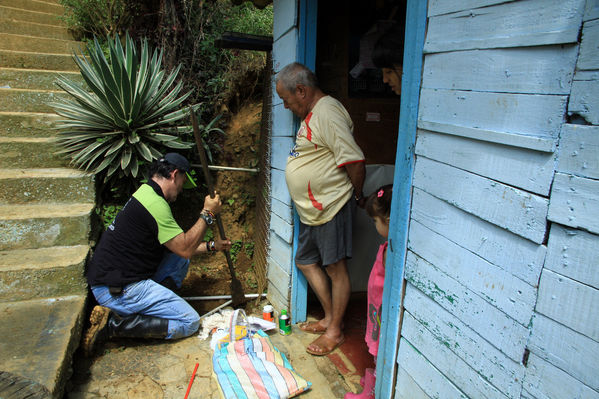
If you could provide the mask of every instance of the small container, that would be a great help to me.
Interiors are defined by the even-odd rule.
[[[272,306],[270,305],[265,305],[263,308],[263,319],[267,321],[274,322],[274,310]]]
[[[279,327],[279,333],[282,335],[287,335],[291,334],[291,328],[290,319],[288,315],[287,314],[287,310],[282,308],[281,313],[278,321]]]

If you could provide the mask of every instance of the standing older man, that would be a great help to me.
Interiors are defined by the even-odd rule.
[[[199,328],[199,315],[187,302],[171,291],[180,287],[187,273],[190,257],[197,253],[228,249],[232,246],[229,240],[203,242],[207,227],[213,223],[214,215],[221,211],[221,201],[217,194],[214,199],[206,195],[203,209],[197,222],[185,233],[173,218],[169,203],[174,202],[184,187],[196,186],[189,174],[190,163],[178,153],[168,153],[150,166],[150,179],[136,191],[103,234],[89,265],[87,279],[93,293],[99,304],[92,311],[90,318],[91,325],[83,340],[84,353],[91,355],[98,342],[114,337],[178,339],[192,334]]]
[[[363,153],[353,138],[353,124],[349,115],[340,102],[322,92],[314,74],[302,64],[292,63],[281,70],[276,77],[276,90],[284,105],[302,120],[294,146],[287,161],[286,172],[287,186],[300,218],[300,230],[298,240],[298,248],[295,260],[297,267],[302,271],[323,307],[325,315],[323,319],[300,325],[301,330],[322,335],[307,347],[307,352],[318,356],[327,354],[343,343],[342,321],[351,292],[351,288],[346,259],[352,257],[352,221],[357,202],[363,206],[362,188],[365,176],[365,165]]]

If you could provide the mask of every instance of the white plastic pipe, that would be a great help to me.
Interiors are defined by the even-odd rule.
[[[215,296],[205,296],[185,297],[181,298],[188,301],[192,301],[199,300],[197,301],[208,300],[215,300],[230,299],[233,297],[230,295],[219,295]],[[265,297],[267,293],[259,294],[255,293],[257,294],[245,294],[245,298],[257,298],[258,296]]]

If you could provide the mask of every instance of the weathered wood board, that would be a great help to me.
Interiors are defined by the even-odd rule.
[[[275,169],[271,169],[271,196],[284,203],[290,205],[292,204],[291,198],[287,188],[284,170]]]
[[[273,90],[273,100],[272,125],[272,137],[295,137],[295,133],[292,128],[293,124],[293,115],[290,111],[286,110],[277,94]],[[284,153],[288,155],[289,150]]]
[[[295,1],[273,0],[273,12],[274,16],[273,21],[273,38],[276,40],[293,28],[294,28],[297,22],[297,6]]]
[[[422,355],[442,374],[452,382],[456,387],[470,398],[506,399],[505,395],[483,378],[465,362],[450,349],[448,343],[440,340],[423,325],[415,319],[409,312],[405,312],[404,315],[402,329],[402,339],[407,339],[418,351]]]
[[[481,375],[483,379],[502,391],[508,398],[519,398],[521,390],[521,382],[525,372],[523,365],[512,360],[471,329],[460,320],[452,315],[410,284],[406,287],[405,309],[417,320],[435,335],[436,339],[440,340],[445,346],[451,350],[474,370]],[[478,394],[473,397],[482,397]]]
[[[587,0],[586,5],[584,19],[584,21],[589,21],[595,19],[599,19],[599,0]]]
[[[571,87],[578,51],[578,45],[567,45],[565,46],[552,46],[464,51],[444,53],[430,54],[425,57],[422,87],[433,89],[444,89],[486,91],[516,93],[569,95]]]
[[[448,238],[460,246],[474,253],[524,281],[534,287],[537,287],[547,248],[529,241],[459,209],[417,188],[414,188],[411,214],[413,219],[432,230]]]
[[[418,385],[414,380],[402,367],[398,367],[397,376],[395,395],[395,399],[431,399]]]
[[[599,179],[599,126],[588,126],[568,124],[564,124],[560,135],[558,163],[557,170],[564,173],[574,174],[581,177],[586,177],[595,179]],[[599,92],[595,94],[599,96]]]
[[[532,353],[529,356],[528,364],[524,381],[524,389],[532,396],[537,399],[571,398],[574,399],[599,399],[599,393],[590,388],[563,371]]]
[[[277,169],[281,170],[285,170],[286,165],[289,154],[293,146],[295,141],[293,137],[277,137],[273,136],[271,139],[271,167]]]
[[[599,290],[599,236],[580,230],[570,229],[557,224],[552,224],[547,248],[547,258],[544,268],[555,272]]]
[[[599,181],[579,177],[560,173],[556,173],[551,193],[551,199],[549,208],[548,219],[555,222],[571,227],[581,228],[596,234],[599,232],[599,198],[596,194],[599,193]]]
[[[546,199],[538,196],[473,174],[423,157],[418,157],[416,164],[413,181],[413,185],[465,211],[539,244],[543,242],[545,234],[548,203]]]
[[[599,390],[599,366],[597,360],[599,356],[599,343],[556,322],[540,314],[535,314],[532,330],[528,346],[532,352],[580,381],[596,391]]]
[[[409,343],[407,339],[401,339],[398,354],[398,364],[406,369],[412,377],[416,384],[421,387],[423,392],[431,398],[469,399],[459,389],[438,370],[420,353]]]
[[[427,228],[413,219],[410,225],[409,240],[409,249],[447,275],[474,292],[483,299],[526,327],[531,321],[536,299],[536,289],[527,283],[469,251]]]
[[[275,214],[289,224],[293,224],[293,216],[292,209],[291,205],[284,203],[273,197],[271,197],[271,201],[270,206],[271,208],[271,212]]]
[[[521,361],[528,334],[528,329],[520,324],[461,284],[445,274],[433,265],[409,251],[407,259],[405,276],[407,280],[449,312],[458,318],[489,342],[495,346],[513,360],[517,362]]]
[[[275,260],[282,270],[286,272],[289,275],[291,275],[292,259],[292,248],[287,242],[282,239],[275,233],[271,231],[269,236],[270,240],[269,256],[274,260]]]
[[[460,11],[468,10],[472,8],[486,7],[487,6],[504,3],[508,1],[514,1],[512,0],[464,0],[458,1],[436,0],[430,0],[428,6],[428,17]]]
[[[277,262],[270,257],[267,260],[268,270],[267,274],[268,284],[268,299],[277,309],[288,308],[290,293],[290,277],[280,266]]]
[[[599,43],[599,20],[593,20],[595,21],[584,22],[582,33],[582,38],[580,46],[580,51],[578,61],[576,66],[578,70],[599,70],[599,46],[596,44]]]
[[[428,29],[424,49],[425,53],[472,49],[529,46],[568,43],[576,43],[582,20],[586,0],[537,0],[535,1],[517,1],[442,15],[429,18]]]
[[[293,239],[293,226],[275,214],[271,214],[270,225],[270,230],[277,234],[280,238],[290,244],[292,243]]]
[[[555,163],[555,155],[550,153],[532,151],[520,148],[507,146],[421,130],[419,129],[416,146],[416,154],[498,181],[528,191],[545,196],[548,196],[553,177],[553,171]]]
[[[572,86],[572,91],[568,108],[568,114],[577,114],[583,117],[588,122],[594,125],[599,125],[599,96],[596,94],[599,93],[599,80],[595,79],[589,80],[579,80],[577,79],[579,75],[577,74]]]
[[[291,29],[286,32],[273,43],[273,49],[272,53],[273,57],[273,69],[274,73],[278,73],[282,68],[291,63],[296,61],[296,50],[298,39],[298,34],[297,29]],[[273,104],[279,103],[278,97],[273,91]]]
[[[537,95],[447,90],[422,88],[419,109],[419,120],[480,129],[491,131],[551,138],[557,138],[566,109],[567,97],[555,95]]]
[[[599,300],[599,290],[568,278],[546,269],[542,273],[539,286],[538,303],[537,301],[536,311],[596,341],[599,341],[599,312],[596,311]]]

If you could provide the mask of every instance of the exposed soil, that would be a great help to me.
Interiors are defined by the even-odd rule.
[[[257,173],[241,171],[212,171],[216,189],[223,202],[221,218],[226,235],[233,243],[231,251],[235,272],[243,287],[245,294],[257,292],[257,280],[252,259],[254,250],[255,210],[257,183],[258,177]],[[225,130],[226,134],[222,143],[222,153],[216,157],[215,163],[221,166],[245,168],[256,168],[259,162],[259,142],[262,107],[262,102],[254,102],[241,106],[236,114],[232,116]],[[224,253],[199,255],[192,259],[188,276],[178,294],[183,297],[223,295],[230,295],[231,278]],[[199,201],[191,199],[191,203],[197,203],[196,212],[189,212],[189,206],[183,205],[186,210],[181,209],[181,202],[189,205],[190,199],[184,197],[174,209],[175,217],[186,219],[180,222],[185,230],[187,224],[195,222],[201,209],[202,195]],[[192,301],[191,303],[201,315],[224,301]],[[219,236],[216,225],[207,235],[207,239]],[[197,171],[201,174],[201,168]]]

